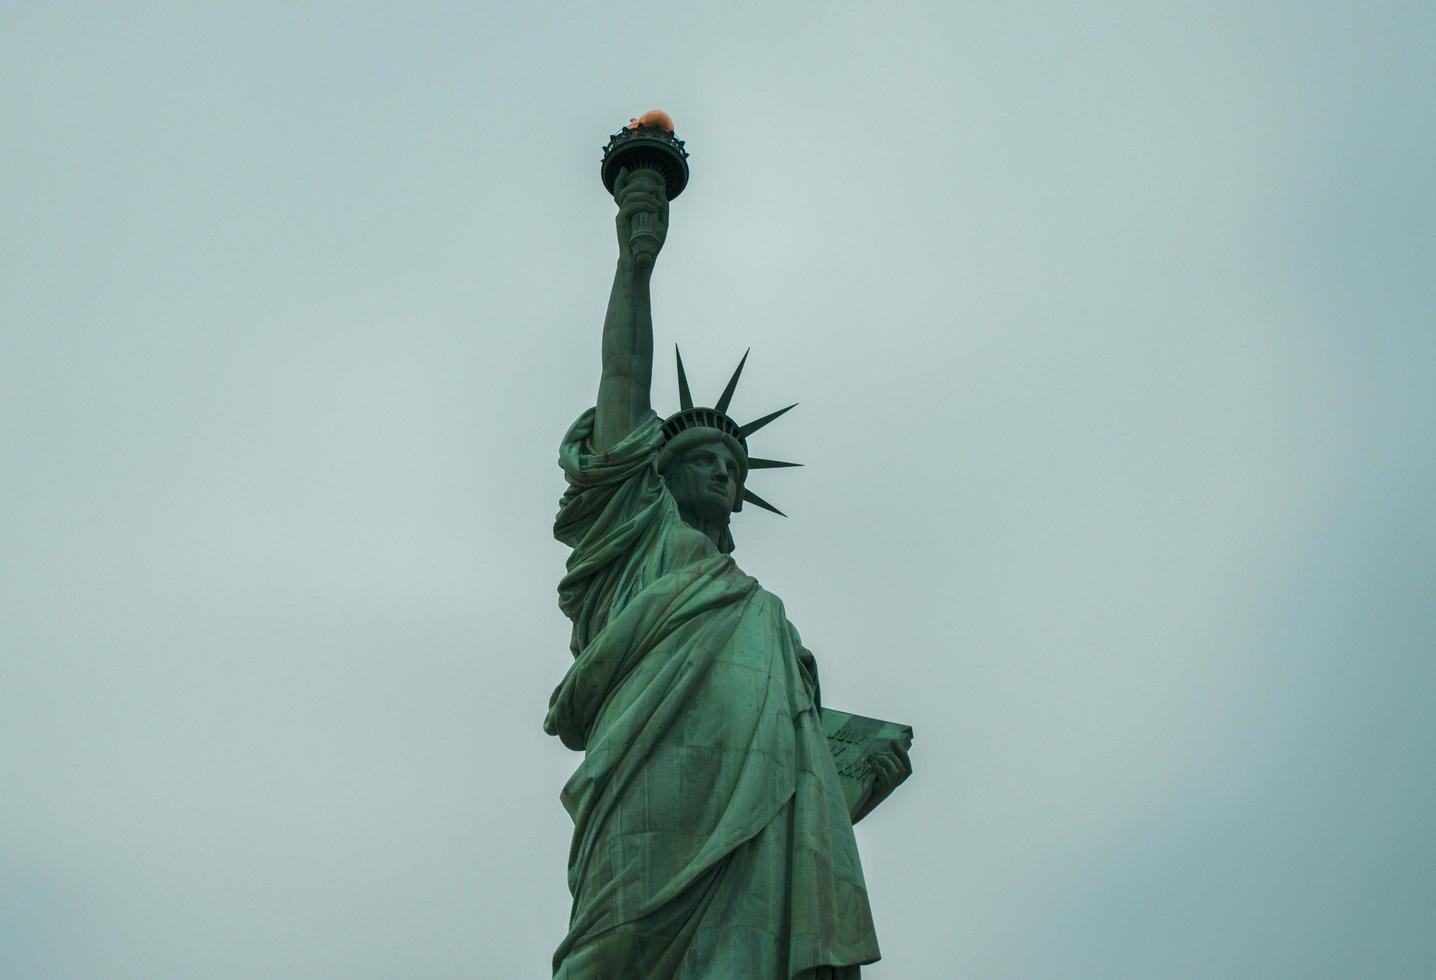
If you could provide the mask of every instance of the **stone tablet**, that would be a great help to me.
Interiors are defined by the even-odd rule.
[[[911,726],[866,717],[823,706],[821,713],[823,727],[855,823],[873,809],[886,795],[874,798],[878,782],[872,758],[893,742],[899,742],[905,751],[911,748],[914,736]]]

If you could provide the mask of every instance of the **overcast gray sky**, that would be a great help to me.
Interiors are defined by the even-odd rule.
[[[790,520],[749,508],[736,519],[737,560],[779,596],[819,660],[831,704],[914,725],[916,776],[858,830],[884,955],[871,978],[1404,978],[1436,976],[1436,396],[1435,8],[1426,3],[954,4],[78,4],[5,3],[0,55],[0,975],[9,978],[542,978],[566,924],[568,823],[557,793],[579,758],[540,731],[548,696],[570,662],[555,590],[566,553],[551,539],[560,434],[592,399],[615,242],[597,161],[608,132],[653,105],[672,111],[693,158],[655,279],[658,409],[675,407],[671,346],[681,342],[697,394],[717,392],[745,347],[754,348],[733,408],[740,417],[802,403],[755,439],[755,452],[809,464],[752,481]]]

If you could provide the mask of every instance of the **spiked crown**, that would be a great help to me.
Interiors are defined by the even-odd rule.
[[[744,484],[734,512],[741,510],[744,501],[782,516],[783,512],[746,488],[746,473],[752,469],[783,468],[802,465],[797,463],[753,457],[748,454],[747,436],[767,425],[794,407],[796,403],[742,425],[726,414],[747,357],[746,351],[714,407],[695,407],[680,354],[675,344],[680,410],[663,421],[660,455],[667,450],[678,451],[692,438],[684,438],[685,433],[711,435],[713,430],[727,443],[738,450],[744,474],[740,482]]]

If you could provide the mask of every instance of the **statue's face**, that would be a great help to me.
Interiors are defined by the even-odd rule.
[[[693,516],[709,522],[727,522],[738,499],[740,469],[738,461],[728,446],[719,440],[698,445],[687,452],[669,468],[665,476],[667,484],[679,507],[680,513]]]

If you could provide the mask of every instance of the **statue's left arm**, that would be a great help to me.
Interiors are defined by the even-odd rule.
[[[854,825],[874,809],[911,775],[913,770],[908,749],[910,734],[908,740],[897,738],[874,744],[864,759],[865,777],[860,780],[848,778],[842,779],[841,783],[851,819]],[[789,628],[793,644],[796,648],[799,667],[819,717],[823,715],[819,674],[815,657],[802,643],[796,628],[790,623]]]

